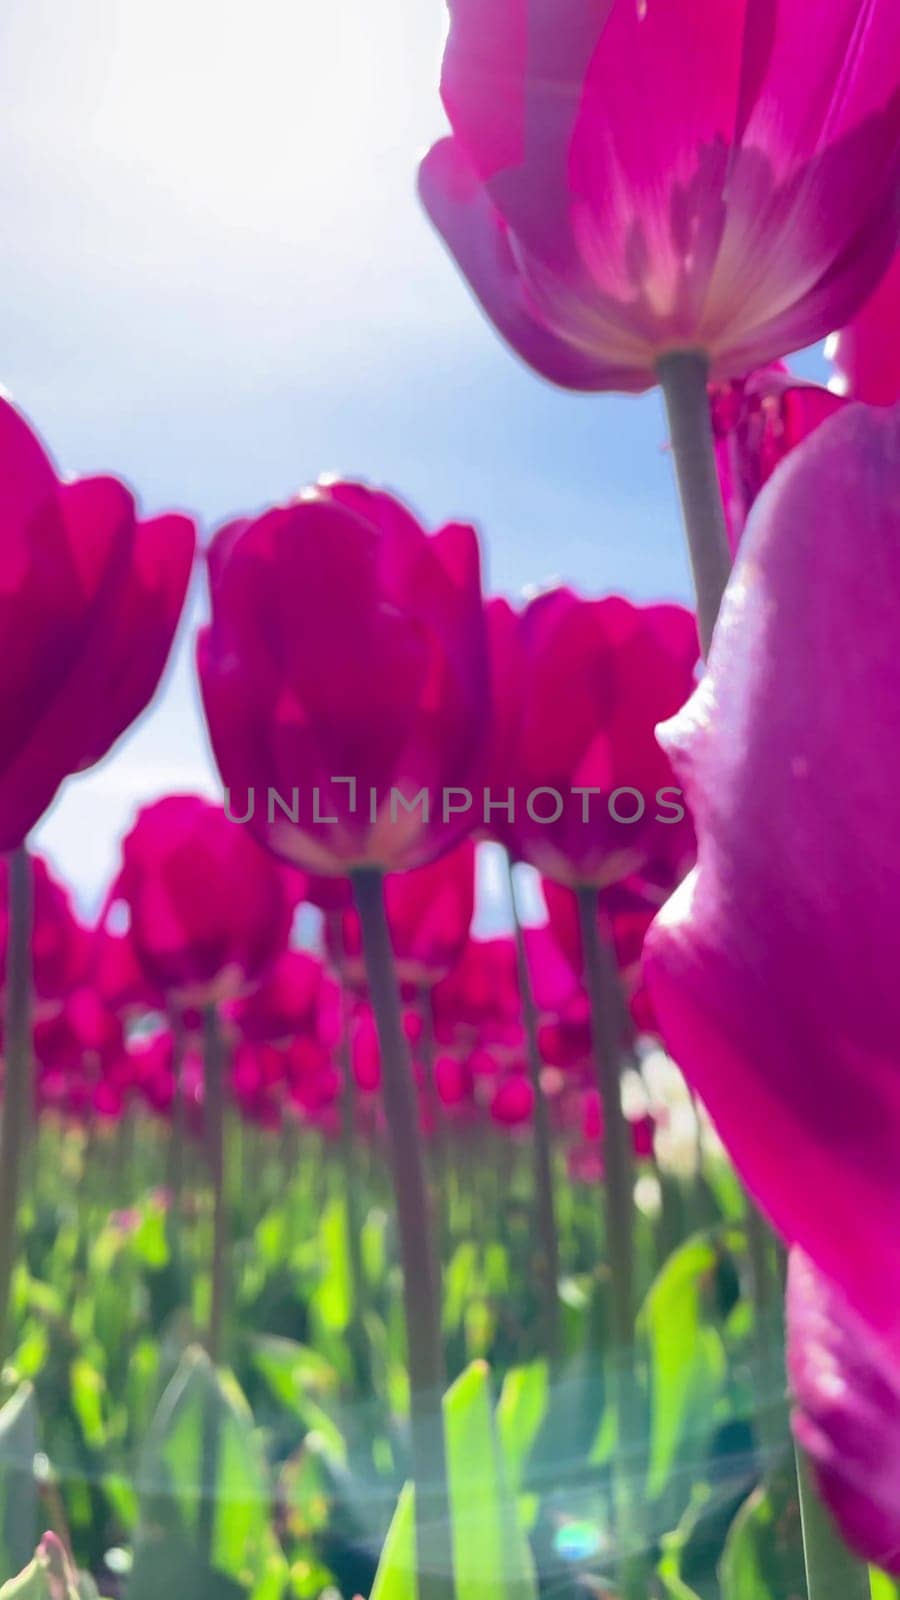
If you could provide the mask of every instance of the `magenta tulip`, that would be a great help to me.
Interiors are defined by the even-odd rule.
[[[893,405],[900,397],[900,253],[898,253],[884,277],[868,301],[836,338],[833,359],[839,378],[841,391],[849,398],[880,405]]]
[[[734,377],[823,337],[852,316],[883,273],[897,242],[900,15],[894,0],[834,0],[816,13],[815,40],[810,42],[808,13],[791,0],[708,5],[701,0],[450,0],[451,24],[441,90],[454,135],[435,146],[421,169],[423,202],[488,314],[515,351],[546,378],[573,389],[642,391],[654,384],[660,358],[686,350],[704,355],[717,377]]]
[[[716,634],[707,679],[662,735],[693,808],[699,839],[699,866],[661,912],[645,943],[645,969],[663,1037],[709,1111],[751,1190],[786,1240],[800,1246],[839,1287],[866,1322],[900,1352],[900,1073],[897,1068],[900,865],[898,834],[900,683],[896,663],[900,584],[900,411],[850,405],[826,422],[783,463],[753,508]]]
[[[840,396],[815,384],[798,379],[781,364],[760,370],[743,379],[711,387],[710,396],[718,473],[732,554],[737,550],[752,504],[780,462],[812,431],[846,403]]]
[[[504,600],[491,601],[488,612],[496,728],[490,778],[491,796],[498,802],[491,818],[494,832],[512,853],[561,883],[604,887],[653,870],[658,858],[692,860],[693,836],[669,762],[655,738],[655,724],[678,709],[693,689],[698,653],[696,625],[689,611],[677,605],[637,606],[619,596],[589,601],[564,588],[540,595],[518,615]]]
[[[321,959],[305,950],[285,950],[251,991],[228,1008],[227,1016],[244,1039],[255,1043],[289,1041],[299,1035],[314,1036],[318,1030],[324,988],[333,982],[326,974]]]
[[[220,530],[208,555],[213,622],[199,637],[198,660],[211,741],[234,810],[273,851],[312,873],[343,876],[364,866],[393,871],[424,865],[471,832],[477,815],[464,793],[480,793],[490,711],[477,537],[471,527],[453,525],[429,536],[397,500],[357,484],[320,485],[293,503]]]
[[[197,796],[175,795],[143,808],[122,846],[122,867],[110,895],[111,903],[123,902],[128,909],[133,950],[150,983],[180,1006],[205,1006],[232,998],[267,971],[286,948],[295,906],[288,876],[247,831],[230,822],[221,808]]]
[[[820,1491],[849,1545],[877,1567],[900,1578],[900,1379],[896,1358],[849,1307],[840,1292],[797,1250],[790,1259],[787,1300],[788,1373],[795,1404],[792,1420],[794,1434],[813,1466]]]
[[[52,874],[42,857],[29,855],[29,865],[32,879],[33,911],[31,958],[34,988],[39,1017],[52,1013],[87,977],[91,956],[92,942],[90,934],[77,920],[69,892]],[[9,884],[10,872],[8,860],[0,858],[0,989],[5,988],[10,928]]]
[[[194,553],[195,532],[190,519],[174,514],[139,523],[132,493],[113,477],[62,481],[26,421],[8,402],[0,400],[0,543],[3,552],[0,585],[0,666],[4,687],[0,734],[0,851],[16,849],[48,807],[64,778],[98,762],[149,703],[165,666],[184,599]]]
[[[454,850],[416,871],[388,876],[385,881],[385,905],[398,979],[410,992],[430,988],[448,974],[460,959],[468,939],[474,911],[475,883],[475,845],[467,839]],[[366,981],[359,916],[349,909],[342,916],[326,918],[326,934],[330,956],[344,981],[360,988]]]

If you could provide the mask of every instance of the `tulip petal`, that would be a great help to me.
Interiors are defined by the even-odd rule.
[[[900,408],[890,413],[851,405],[828,420],[782,464],[754,506],[713,644],[707,677],[684,711],[661,732],[694,814],[699,838],[698,868],[659,915],[645,946],[645,968],[663,1037],[710,1112],[753,1193],[789,1242],[798,1244],[841,1287],[853,1307],[900,1352],[900,1101],[897,906],[900,902],[897,796],[900,791],[900,675],[896,672],[897,616],[900,611]]]
[[[794,1251],[790,1261],[787,1296],[788,1376],[796,1405],[792,1419],[793,1432],[812,1464],[821,1493],[851,1548],[884,1571],[900,1576],[900,1378],[896,1361],[848,1305],[837,1288],[824,1277],[800,1251]]]

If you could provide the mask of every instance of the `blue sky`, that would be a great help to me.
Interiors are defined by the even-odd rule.
[[[483,321],[416,204],[416,159],[444,126],[436,88],[445,18],[441,0],[81,0],[5,0],[0,27],[0,198],[5,226],[0,261],[0,380],[33,419],[61,466],[70,472],[114,471],[132,482],[148,512],[179,505],[195,512],[207,530],[228,514],[287,497],[324,471],[363,476],[398,489],[432,525],[453,517],[476,521],[484,536],[488,585],[510,593],[558,575],[595,594],[618,588],[638,598],[689,597],[688,581],[659,398],[573,397],[551,390],[518,365]],[[37,837],[88,905],[95,904],[115,860],[116,839],[140,801],[176,788],[215,787],[192,681],[189,636],[203,601],[199,592],[162,694],[140,725],[98,770],[67,785]],[[819,375],[821,361],[807,356],[802,369]]]

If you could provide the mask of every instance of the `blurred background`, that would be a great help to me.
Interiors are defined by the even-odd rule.
[[[436,86],[446,14],[439,0],[111,0],[4,0],[0,25],[0,203],[2,207],[0,380],[33,420],[62,469],[76,474],[110,470],[130,481],[147,512],[179,506],[195,512],[205,533],[225,516],[287,497],[325,471],[364,476],[399,490],[432,526],[454,517],[477,521],[486,544],[486,587],[511,593],[560,577],[596,594],[619,588],[639,599],[688,598],[689,586],[659,398],[575,397],[552,390],[519,366],[482,319],[418,206],[414,183],[418,157],[444,125]],[[98,770],[67,784],[36,840],[75,888],[85,910],[95,908],[136,803],[172,790],[217,791],[192,680],[191,635],[204,600],[200,579],[161,697],[131,736]],[[826,372],[818,351],[795,364],[810,377]]]

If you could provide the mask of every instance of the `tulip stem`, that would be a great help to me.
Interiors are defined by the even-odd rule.
[[[8,1354],[10,1294],[18,1242],[18,1209],[24,1162],[32,1117],[33,1082],[31,1014],[33,985],[31,947],[33,912],[33,886],[31,864],[24,844],[8,858],[9,886],[9,923],[6,984],[5,1047],[5,1084],[0,1149],[0,1365]]]
[[[225,1051],[219,1016],[215,1004],[210,1004],[203,1011],[204,1094],[205,1138],[213,1202],[209,1319],[206,1345],[212,1369],[203,1412],[201,1451],[201,1491],[199,1525],[200,1555],[209,1566],[213,1561],[217,1482],[220,1450],[220,1414],[215,1369],[221,1359],[225,1316],[228,1240],[225,1180]]]
[[[781,1354],[783,1347],[783,1328],[779,1328],[779,1336],[776,1342],[777,1357],[773,1352],[772,1338],[777,1326],[782,1302],[773,1282],[771,1255],[772,1236],[768,1226],[749,1194],[746,1198],[746,1230],[754,1320],[754,1357],[756,1372],[756,1420],[758,1440],[763,1452],[763,1476],[784,1452],[788,1437],[782,1422],[784,1398],[784,1378]]]
[[[366,1290],[361,1245],[363,1214],[354,1147],[356,1115],[356,1088],[353,1069],[348,995],[342,983],[340,992],[341,1006],[341,1035],[340,1056],[343,1081],[341,1099],[341,1149],[347,1233],[347,1250],[351,1284],[352,1306],[348,1338],[358,1392],[363,1400],[371,1398],[372,1378],[365,1318],[366,1308]]]
[[[383,877],[379,869],[359,868],[351,876],[362,931],[364,957],[381,1058],[383,1094],[402,1264],[411,1400],[412,1457],[415,1486],[416,1544],[419,1600],[451,1600],[454,1595],[452,1536],[442,1401],[445,1384],[439,1269],[432,1243],[427,1184],[418,1103],[408,1045],[403,1028],[392,949],[384,904]]]
[[[807,1578],[808,1600],[870,1600],[870,1576],[866,1563],[852,1554],[842,1540],[816,1490],[808,1462],[802,1451],[797,1448],[796,1459],[801,1515],[804,1556]]]
[[[707,387],[708,361],[699,351],[675,351],[659,359],[657,370],[665,402],[683,517],[693,573],[701,646],[705,659],[707,655],[732,564],[716,461]]]
[[[208,1355],[215,1366],[221,1359],[226,1300],[228,1240],[226,1191],[225,1186],[225,1050],[218,1013],[214,1005],[209,1005],[203,1012],[204,1067],[204,1097],[207,1151],[213,1199],[213,1234],[211,1268],[211,1289],[207,1344]]]
[[[538,1020],[523,931],[517,905],[513,862],[507,857],[510,896],[514,926],[520,999],[526,1040],[527,1062],[534,1098],[533,1161],[534,1196],[539,1254],[539,1286],[543,1311],[545,1346],[551,1365],[558,1361],[561,1351],[559,1284],[560,1271],[558,1234],[555,1210],[550,1125],[547,1104],[541,1080],[542,1062],[538,1034]]]
[[[638,1528],[633,1484],[640,1480],[639,1456],[643,1429],[641,1406],[634,1365],[636,1298],[634,1264],[634,1190],[630,1133],[621,1100],[622,1009],[614,958],[599,929],[597,890],[584,886],[576,891],[596,1069],[603,1107],[606,1216],[606,1243],[610,1276],[612,1347],[611,1377],[618,1430],[614,1480],[622,1600],[644,1600],[647,1590],[642,1547],[636,1536]]]

